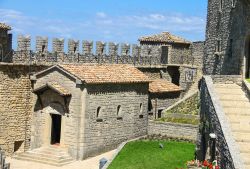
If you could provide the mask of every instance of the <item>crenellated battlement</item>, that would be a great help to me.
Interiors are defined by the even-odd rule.
[[[66,63],[109,63],[144,64],[161,64],[160,61],[161,51],[159,46],[155,47],[149,46],[141,46],[137,44],[131,44],[123,43],[119,44],[112,42],[108,42],[108,43],[100,41],[95,42],[91,41],[83,40],[82,41],[71,39],[67,41],[68,50],[69,51],[65,52],[65,39],[55,38],[52,39],[52,51],[49,51],[49,41],[48,37],[36,36],[35,52],[31,48],[31,36],[24,36],[20,35],[22,36],[18,36],[17,45],[17,49],[18,50],[14,51],[11,61],[15,63],[51,63],[55,62]]]
[[[12,51],[14,53],[4,56],[2,60],[5,62],[21,63],[36,64],[46,64],[69,63],[87,63],[110,64],[122,64],[145,65],[155,65],[178,64],[186,64],[200,66],[200,51],[203,51],[203,46],[200,47],[196,45],[192,44],[188,47],[185,45],[180,47],[180,46],[156,44],[134,44],[107,42],[98,41],[96,42],[85,40],[78,40],[70,39],[66,40],[62,38],[54,38],[50,41],[52,46],[50,48],[49,38],[45,37],[37,36],[35,41],[35,45],[31,44],[32,42],[30,36],[26,36],[20,35],[17,39],[17,49]],[[32,46],[35,46],[35,49],[32,49]]]

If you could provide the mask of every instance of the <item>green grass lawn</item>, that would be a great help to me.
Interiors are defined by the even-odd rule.
[[[186,161],[194,159],[195,144],[183,142],[165,141],[134,141],[136,142],[131,142],[126,145],[125,146],[111,164],[108,169],[167,169],[186,168]],[[163,149],[159,148],[159,143],[163,143],[164,147]]]
[[[250,84],[250,79],[246,79],[247,80]]]

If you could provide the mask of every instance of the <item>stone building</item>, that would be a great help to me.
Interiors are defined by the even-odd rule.
[[[153,80],[149,85],[149,108],[149,114],[151,119],[161,118],[162,111],[176,102],[180,99],[182,90],[180,87],[170,82],[165,79],[155,79],[157,80]]]
[[[162,33],[149,36],[144,36],[140,38],[139,39],[140,44],[142,47],[142,56],[150,54],[148,53],[152,53],[152,57],[161,57],[159,58],[162,64],[189,64],[191,55],[191,52],[190,47],[192,42],[186,40],[180,37],[173,35],[168,32],[162,32]]]
[[[250,58],[250,9],[250,0],[209,0],[208,3],[207,26],[206,31],[206,40],[204,62],[204,74],[222,74],[227,75],[240,74],[246,77],[250,77]]]
[[[35,74],[31,77],[33,89],[33,91],[36,96],[34,100],[34,110],[31,127],[31,149],[57,144],[67,149],[69,154],[75,159],[83,159],[114,148],[123,141],[147,134],[147,123],[148,117],[147,113],[148,107],[148,96],[149,78],[137,69],[131,66],[119,65],[57,65]]]
[[[10,51],[11,53],[12,45],[12,34],[8,34],[8,31],[11,30],[11,27],[3,23],[0,23],[0,60],[1,62],[6,61],[7,61],[6,59],[8,55],[11,56]]]

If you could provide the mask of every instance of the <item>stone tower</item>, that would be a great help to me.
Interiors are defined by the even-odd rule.
[[[250,66],[250,0],[208,0],[208,10],[207,19],[206,36],[206,40],[204,62],[204,66],[203,68],[204,74],[210,74],[237,75],[241,74],[245,77],[249,77],[250,71],[249,64]]]
[[[0,23],[0,62],[6,61],[10,61],[9,58],[10,60],[11,52],[10,54],[12,47],[12,34],[8,34],[8,31],[11,30],[11,27],[3,23]]]

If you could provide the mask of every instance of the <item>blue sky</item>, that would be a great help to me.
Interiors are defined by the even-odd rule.
[[[119,42],[136,43],[140,36],[158,33],[164,31],[168,31],[192,41],[200,40],[204,40],[207,8],[207,0],[119,0],[38,0],[0,0],[0,22],[8,23],[13,28],[12,32],[14,36],[13,42],[16,47],[16,38],[18,34],[27,35],[31,35],[33,42],[36,36],[48,36],[50,40],[54,37],[69,39],[70,38],[81,40],[99,40],[108,42],[110,41]]]

